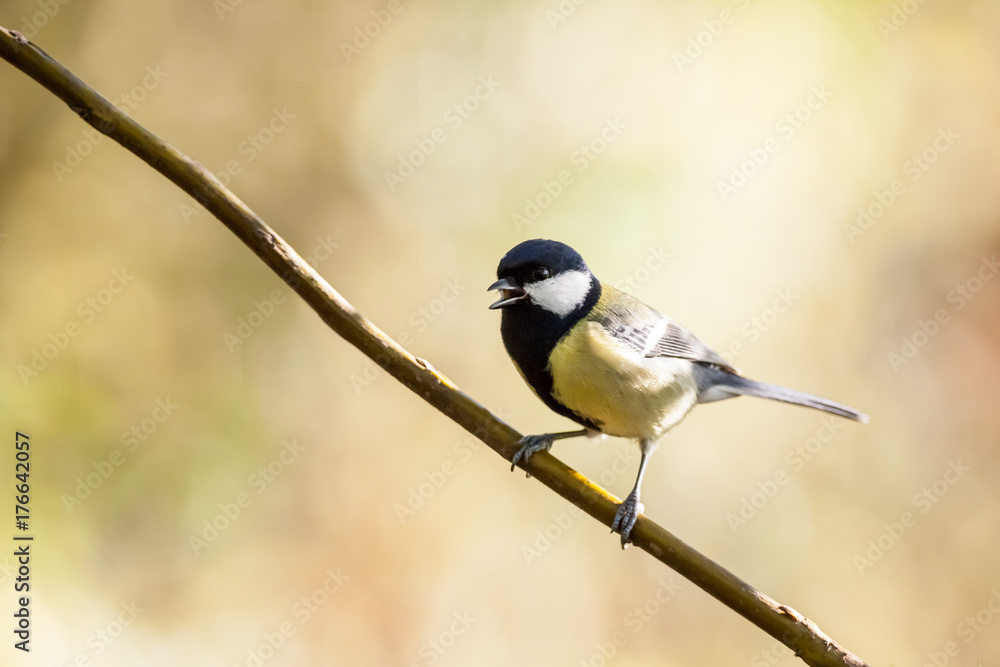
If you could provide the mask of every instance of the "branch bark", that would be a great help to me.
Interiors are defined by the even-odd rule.
[[[206,169],[137,123],[63,66],[17,32],[0,27],[0,56],[61,99],[88,123],[126,148],[202,204],[307,302],[332,329],[426,401],[510,461],[517,450],[519,434],[425,362],[414,357],[361,315],[282,239]],[[819,667],[868,667],[865,662],[840,646],[802,615],[762,593],[642,515],[631,533],[633,544],[670,567],[771,636],[783,643],[808,665]],[[546,452],[536,454],[523,466],[535,479],[610,528],[619,500]]]

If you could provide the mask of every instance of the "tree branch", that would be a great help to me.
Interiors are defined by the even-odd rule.
[[[206,169],[131,119],[71,72],[16,32],[0,27],[0,56],[60,98],[89,124],[122,145],[201,203],[306,301],[331,328],[419,396],[510,461],[516,451],[520,435],[425,362],[414,357],[362,316],[283,240]],[[646,551],[788,647],[808,665],[866,667],[866,663],[837,644],[808,619],[768,597],[689,546],[646,517],[640,516],[631,536],[635,546]],[[610,528],[619,500],[544,451],[536,454],[522,467],[547,487]]]

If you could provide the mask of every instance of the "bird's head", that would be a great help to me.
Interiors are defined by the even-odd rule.
[[[533,239],[521,243],[510,250],[501,260],[497,270],[498,280],[489,287],[489,291],[500,290],[500,299],[488,307],[491,309],[524,308],[533,306],[553,313],[560,317],[565,317],[582,305],[595,286],[596,280],[581,256],[569,246],[558,241]]]

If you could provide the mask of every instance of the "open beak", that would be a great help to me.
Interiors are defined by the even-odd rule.
[[[503,278],[492,284],[487,291],[501,290],[501,298],[497,301],[489,306],[489,309],[500,309],[522,301],[528,298],[527,294],[512,278]]]

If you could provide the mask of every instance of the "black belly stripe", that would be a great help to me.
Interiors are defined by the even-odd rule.
[[[591,429],[601,430],[601,425],[578,414],[555,399],[553,395],[553,379],[548,367],[549,356],[559,340],[569,332],[576,323],[589,313],[600,297],[601,291],[599,282],[593,277],[591,289],[583,303],[573,312],[562,318],[537,306],[531,305],[516,305],[504,309],[501,324],[502,338],[509,355],[535,393],[553,411]]]
[[[600,431],[602,424],[586,418],[565,406],[554,397],[552,392],[554,383],[550,372],[546,368],[539,372],[530,374],[518,365],[527,382],[538,397],[553,411],[574,421],[588,428]]]

